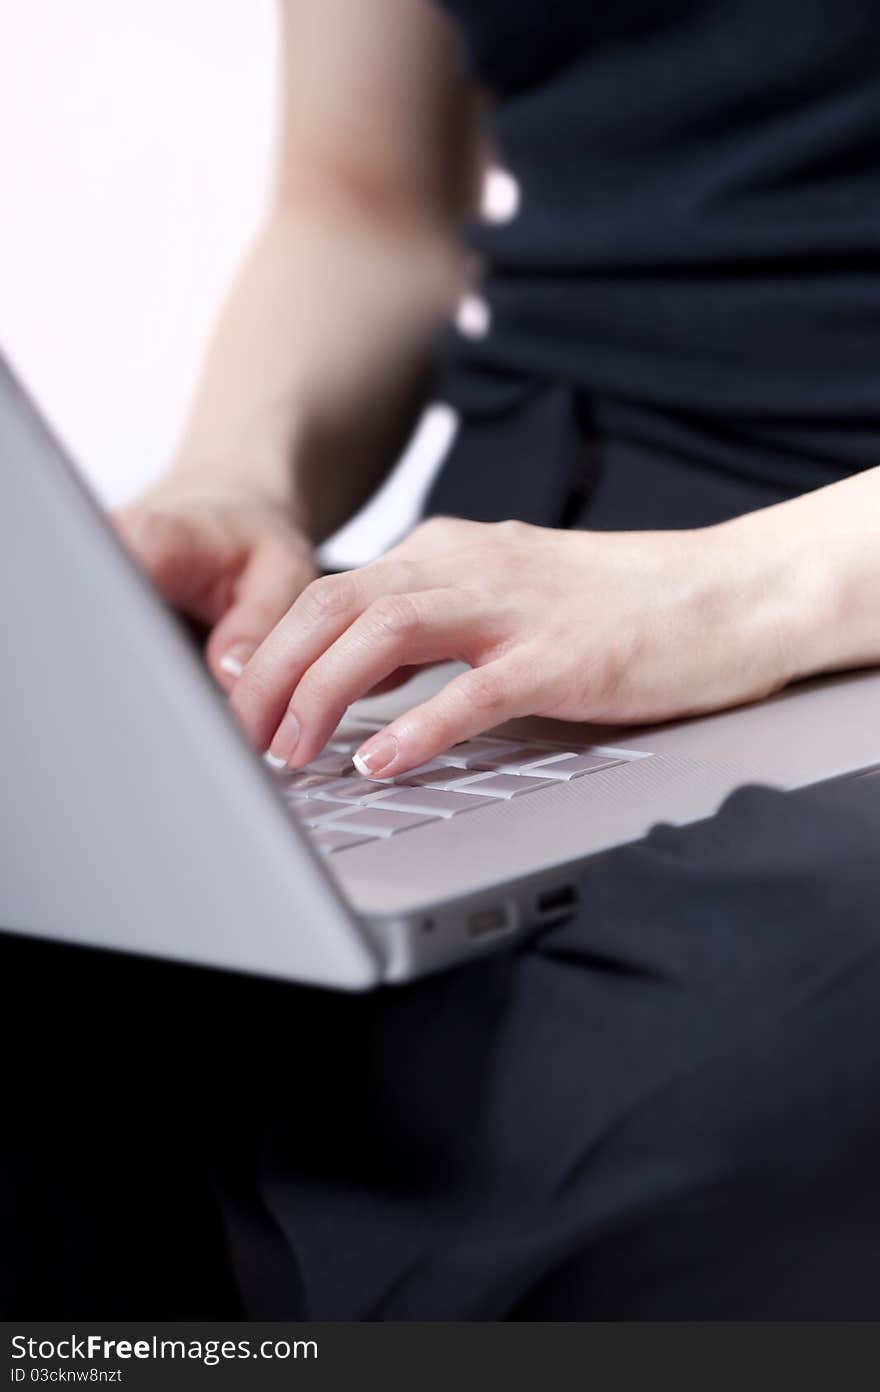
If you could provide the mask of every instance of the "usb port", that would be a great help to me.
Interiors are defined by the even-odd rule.
[[[469,937],[480,938],[500,932],[507,928],[509,923],[509,917],[507,907],[500,905],[481,910],[471,915],[467,922],[467,932]]]
[[[574,886],[566,885],[545,892],[537,897],[537,911],[543,917],[557,916],[571,911],[576,907],[578,898],[577,892]]]

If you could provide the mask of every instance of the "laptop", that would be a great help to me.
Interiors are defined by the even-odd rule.
[[[531,719],[511,722],[389,785],[370,785],[352,768],[351,755],[367,731],[450,675],[448,668],[421,674],[409,688],[354,706],[314,766],[297,773],[274,771],[247,746],[184,629],[137,569],[9,367],[0,361],[0,588],[4,673],[0,752],[0,926],[11,932],[349,990],[405,981],[497,949],[573,911],[589,861],[644,834],[657,822],[683,824],[710,816],[733,788],[755,781],[786,789],[865,773],[880,764],[880,673],[862,672],[803,684],[758,705],[649,729],[610,729]]]

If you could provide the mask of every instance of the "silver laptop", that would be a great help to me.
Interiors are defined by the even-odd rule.
[[[421,771],[379,787],[358,778],[350,756],[367,730],[415,699],[412,688],[356,706],[311,770],[276,774],[247,747],[183,629],[134,566],[9,369],[0,361],[0,598],[3,652],[0,926],[9,931],[354,990],[403,981],[511,943],[526,932],[571,912],[589,859],[641,836],[657,821],[681,824],[710,816],[733,788],[755,780],[784,788],[864,773],[880,763],[880,674],[863,673],[804,684],[766,702],[729,713],[650,729],[600,729],[541,720],[516,721],[457,747]],[[416,679],[423,684],[449,678],[442,669]]]

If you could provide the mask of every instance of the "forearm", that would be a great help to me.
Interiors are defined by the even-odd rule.
[[[765,588],[772,593],[778,634],[790,680],[826,671],[880,663],[880,468],[875,468],[829,486],[727,523],[719,530],[740,542],[764,577]]]
[[[241,488],[281,500],[317,542],[356,509],[392,461],[419,405],[432,342],[456,298],[462,271],[455,240],[442,228],[378,208],[338,185],[289,193],[254,242],[229,293],[212,337],[171,474],[179,480]]]

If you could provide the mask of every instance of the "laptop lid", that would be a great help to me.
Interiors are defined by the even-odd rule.
[[[363,990],[381,979],[381,964],[323,864],[277,798],[269,773],[240,736],[220,694],[175,620],[130,559],[8,366],[0,356],[0,609],[4,675],[0,741],[0,929],[271,975],[334,987]]]

